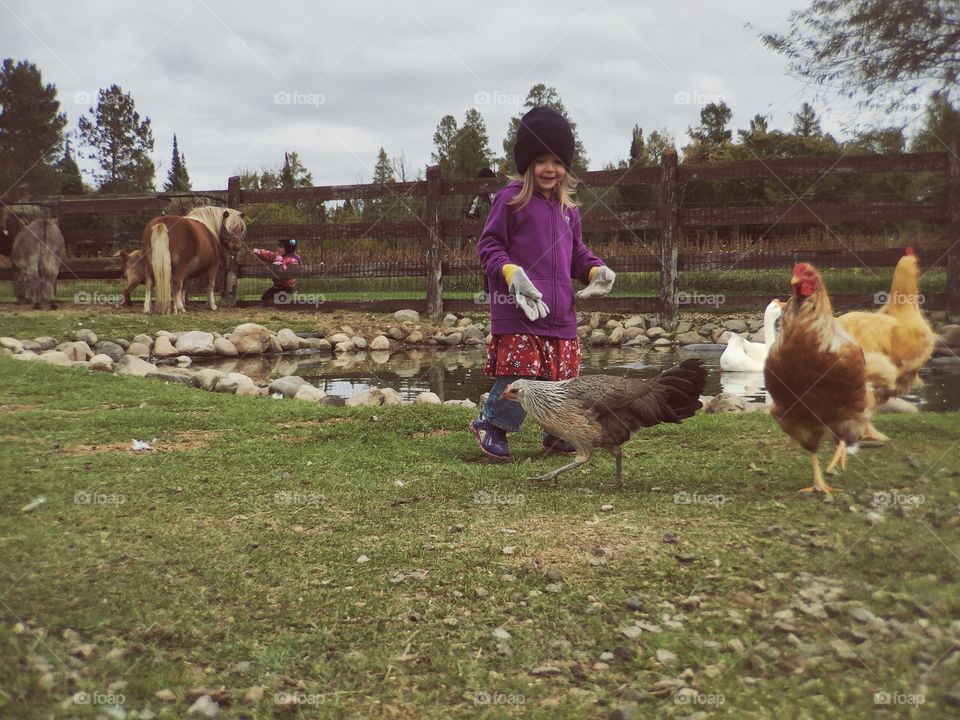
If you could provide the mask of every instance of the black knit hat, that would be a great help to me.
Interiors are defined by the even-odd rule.
[[[535,107],[521,118],[514,150],[514,158],[519,174],[523,175],[534,160],[542,154],[554,154],[568,170],[572,164],[575,148],[574,138],[569,122],[559,113],[547,107]]]

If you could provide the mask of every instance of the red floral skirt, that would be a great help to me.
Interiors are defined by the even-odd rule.
[[[507,335],[494,335],[487,349],[487,361],[484,369],[485,373],[494,376],[522,376],[554,381],[570,379],[579,376],[580,356],[579,338],[568,339],[552,337],[542,337],[529,334],[509,334]]]

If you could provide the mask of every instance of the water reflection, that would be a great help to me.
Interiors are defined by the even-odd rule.
[[[482,371],[487,354],[483,346],[446,349],[413,349],[401,352],[373,351],[335,357],[313,353],[262,356],[195,362],[194,368],[211,367],[228,372],[242,372],[257,381],[289,375],[300,375],[329,394],[347,397],[374,386],[395,388],[405,399],[412,399],[421,392],[432,391],[442,399],[477,399],[490,388],[493,380]],[[720,373],[719,362],[722,346],[699,346],[689,349],[656,349],[635,347],[583,348],[581,374],[608,374],[650,377],[688,357],[694,356],[702,358],[709,372],[705,394],[712,395],[725,391],[754,402],[767,400],[762,373]],[[926,370],[920,374],[926,383],[906,398],[925,409],[939,411],[960,409],[960,376]]]

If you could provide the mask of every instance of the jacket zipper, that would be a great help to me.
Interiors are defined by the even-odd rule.
[[[554,271],[552,281],[552,300],[553,304],[551,307],[552,313],[551,326],[556,326],[557,310],[556,304],[558,299],[559,291],[557,283],[557,245],[556,212],[552,200],[548,202],[548,209],[551,220],[551,233],[552,253],[553,259],[552,263]]]

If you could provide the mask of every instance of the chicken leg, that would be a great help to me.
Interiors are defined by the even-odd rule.
[[[818,457],[816,452],[811,452],[810,456],[814,472],[813,485],[810,487],[802,489],[798,492],[811,492],[818,491],[823,492],[829,495],[837,489],[829,487],[824,481],[822,475]]]
[[[847,462],[846,442],[843,440],[839,440],[834,455],[826,468],[826,472],[829,474],[836,474],[836,465],[839,464],[841,470],[845,470]]]
[[[578,453],[574,461],[559,468],[539,476],[529,477],[528,481],[538,482],[555,481],[558,476],[566,471],[571,470],[588,462],[591,456],[589,453],[585,454]]]

